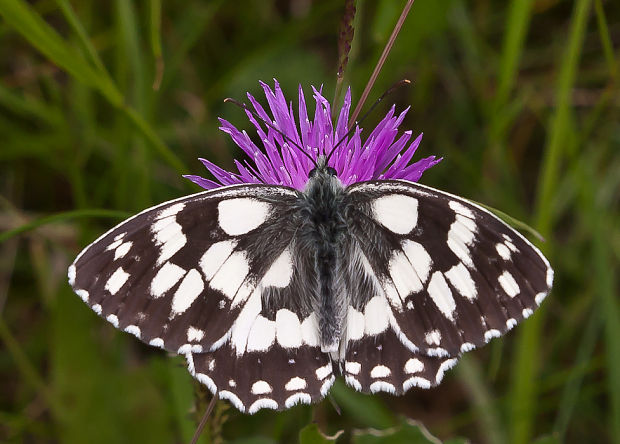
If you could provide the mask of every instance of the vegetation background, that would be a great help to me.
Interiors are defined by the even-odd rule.
[[[183,1],[0,0],[0,440],[5,442],[120,443],[188,442],[209,398],[193,381],[180,359],[148,347],[100,319],[74,295],[66,282],[66,268],[80,249],[125,216],[159,202],[199,190],[180,174],[207,174],[196,158],[202,155],[227,168],[241,152],[218,128],[217,115],[249,130],[250,125],[237,107],[222,103],[225,97],[243,99],[247,90],[260,97],[259,80],[278,79],[292,100],[298,86],[323,85],[329,98],[334,90],[338,60],[338,30],[344,7],[340,0]],[[270,443],[323,442],[315,427],[330,434],[345,430],[338,443],[414,442],[415,427],[402,418],[416,419],[441,439],[490,443],[620,442],[620,319],[618,277],[620,250],[620,95],[619,90],[620,2],[609,0],[417,0],[371,95],[371,101],[394,82],[408,77],[414,84],[389,97],[399,108],[412,107],[402,127],[426,133],[417,158],[435,153],[445,161],[425,174],[422,182],[494,206],[534,226],[547,240],[539,244],[556,268],[555,289],[539,311],[511,333],[464,357],[437,390],[413,390],[403,397],[363,396],[337,383],[332,392],[343,413],[339,417],[329,401],[280,413],[265,411],[249,417],[219,402],[200,442]],[[404,5],[404,0],[358,1],[353,48],[345,80],[357,100]],[[385,102],[363,125],[369,128],[381,119],[390,104]]]

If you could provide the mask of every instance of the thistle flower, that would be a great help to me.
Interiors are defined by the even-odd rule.
[[[329,165],[337,171],[337,176],[345,186],[361,181],[391,179],[419,180],[423,172],[442,160],[431,156],[409,164],[422,139],[422,133],[409,144],[413,131],[406,131],[398,137],[398,129],[409,108],[397,115],[393,106],[362,143],[362,129],[357,127],[352,135],[343,140],[329,159]],[[279,133],[259,120],[250,112],[245,110],[250,122],[254,125],[263,145],[262,149],[255,144],[245,131],[240,131],[228,121],[220,118],[221,130],[230,135],[235,143],[248,155],[252,162],[234,160],[238,173],[226,171],[206,159],[199,159],[214,177],[216,181],[193,175],[184,176],[205,189],[211,189],[225,185],[249,183],[260,183],[289,186],[300,190],[304,188],[308,180],[308,173],[314,166],[311,160]],[[309,118],[303,91],[299,86],[298,122],[295,118],[292,103],[287,102],[277,81],[273,90],[265,83],[261,82],[271,113],[271,117],[251,94],[246,95],[260,119],[269,122],[308,153],[315,160],[330,153],[332,149],[348,132],[347,125],[351,103],[351,93],[348,89],[335,128],[331,119],[331,105],[318,89],[312,88],[316,105],[313,121]]]

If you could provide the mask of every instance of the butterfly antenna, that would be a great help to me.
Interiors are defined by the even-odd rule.
[[[373,72],[351,117],[349,121],[349,126],[352,127],[364,104],[376,80],[399,33],[410,10],[415,0],[408,0],[399,18],[387,43]]]
[[[353,125],[349,128],[348,132],[340,139],[332,149],[326,159],[327,162],[331,156],[344,140],[350,137],[353,133],[358,125],[365,120],[368,115],[374,110],[383,99],[392,93],[397,89],[403,86],[408,85],[412,82],[407,79],[403,79],[393,85],[381,95],[360,119],[355,121]]]
[[[256,118],[275,131],[294,146],[304,155],[309,158],[316,168],[318,166],[316,161],[296,142],[270,122],[260,116],[257,112],[253,110],[244,103],[243,103],[231,98],[224,99],[224,103],[231,103],[236,105],[250,113]]]
[[[205,413],[202,418],[191,440],[190,444],[195,444],[197,443],[209,417],[212,412],[218,398],[218,393],[219,392],[214,393]]]

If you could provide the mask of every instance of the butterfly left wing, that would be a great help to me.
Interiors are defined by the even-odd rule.
[[[386,303],[384,328],[390,327],[411,352],[433,357],[456,357],[501,335],[532,314],[550,290],[554,273],[545,257],[520,234],[486,210],[461,198],[418,184],[405,181],[375,181],[355,184],[347,188],[350,201],[347,218],[351,234],[367,263],[366,272],[376,284],[375,294],[370,294],[367,303],[382,307],[382,301]]]
[[[261,408],[286,408],[301,402],[313,402],[323,397],[334,379],[328,357],[321,353],[316,335],[316,322],[295,292],[300,286],[291,252],[296,226],[294,214],[297,192],[285,187],[261,185],[244,185],[221,188],[185,197],[150,208],[116,226],[83,250],[69,269],[69,281],[74,290],[96,312],[118,328],[133,334],[146,343],[186,355],[190,372],[200,381],[242,410],[252,413]],[[263,303],[276,295],[282,306],[270,307]]]

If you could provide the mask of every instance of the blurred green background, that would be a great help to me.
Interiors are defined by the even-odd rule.
[[[205,1],[136,1],[0,0],[0,423],[1,442],[188,443],[209,397],[193,381],[180,359],[152,349],[101,320],[72,293],[66,281],[66,268],[80,249],[125,216],[156,203],[199,190],[179,174],[207,174],[196,158],[202,155],[229,169],[240,151],[218,128],[217,115],[249,130],[250,126],[240,109],[222,102],[225,97],[243,99],[247,90],[261,98],[258,80],[279,79],[287,96],[296,102],[296,86],[323,85],[328,99],[333,95],[338,58],[337,39],[344,2],[299,0]],[[617,274],[620,254],[620,94],[619,90],[620,2],[608,0],[417,0],[372,93],[371,101],[394,82],[408,77],[414,84],[389,97],[400,109],[412,105],[402,128],[426,133],[416,158],[436,154],[445,160],[424,175],[422,182],[496,207],[534,226],[547,240],[539,244],[557,270],[554,289],[539,311],[507,336],[465,356],[437,390],[413,390],[402,398],[360,395],[340,384],[331,391],[342,412],[339,417],[329,401],[280,413],[264,412],[248,417],[219,402],[200,442],[274,443],[303,442],[321,442],[312,421],[328,434],[344,431],[337,442],[413,442],[413,428],[403,418],[416,419],[442,440],[459,438],[484,443],[620,442],[620,317]],[[405,0],[359,0],[353,47],[345,81],[358,99],[404,4]],[[390,106],[386,102],[364,122],[367,129],[379,121]],[[362,430],[386,429],[381,437]]]

